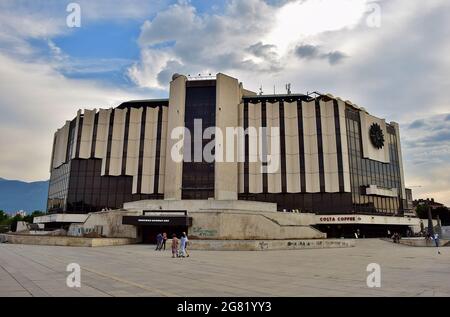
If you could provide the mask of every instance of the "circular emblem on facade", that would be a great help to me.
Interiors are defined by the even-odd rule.
[[[383,148],[385,140],[384,138],[384,134],[379,124],[375,123],[373,123],[371,127],[369,132],[371,141],[374,146],[378,149],[379,149]]]

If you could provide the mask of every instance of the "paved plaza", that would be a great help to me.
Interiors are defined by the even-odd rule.
[[[257,252],[191,251],[190,258],[172,259],[170,252],[155,252],[152,246],[142,245],[96,248],[56,247],[42,246],[0,244],[0,296],[226,296],[450,296],[450,248],[443,248],[439,256],[435,248],[410,247],[379,240],[358,240],[355,248]],[[68,263],[78,263],[81,267],[81,288],[67,288],[66,283]],[[378,263],[381,267],[381,288],[369,288],[365,282],[370,273],[365,270],[370,263]]]

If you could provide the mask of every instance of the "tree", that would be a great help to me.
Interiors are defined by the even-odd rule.
[[[433,220],[434,218],[435,220],[438,215],[440,219],[443,226],[449,225],[450,223],[450,210],[446,207],[438,207],[436,208],[432,208],[431,211]],[[416,210],[417,216],[421,219],[428,219],[428,206],[426,205],[417,205]]]
[[[26,215],[23,219],[23,221],[30,223],[33,223],[34,218],[37,217],[45,215],[45,213],[40,211],[35,211],[30,215]]]
[[[449,225],[450,223],[450,210],[446,207],[439,207],[432,210],[433,219],[435,216],[439,216],[442,225],[445,226]]]
[[[7,214],[2,210],[0,210],[0,225],[3,224],[5,224],[9,217],[8,214]]]
[[[8,219],[8,220],[10,226],[10,230],[13,232],[15,232],[17,228],[17,222],[22,221],[23,221],[23,217],[21,215],[17,215],[13,217]]]
[[[416,208],[416,212],[417,216],[421,219],[428,219],[428,206],[426,205],[418,205]]]

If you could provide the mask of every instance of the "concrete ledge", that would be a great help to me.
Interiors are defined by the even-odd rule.
[[[309,214],[278,213],[258,212],[260,213],[246,212],[230,212],[210,211],[208,212],[195,212],[190,214],[193,219],[192,228],[189,229],[189,235],[192,239],[207,240],[275,240],[295,240],[318,239],[326,239],[326,234],[314,228],[310,225],[314,216]]]
[[[136,243],[136,239],[124,238],[85,238],[79,237],[57,236],[38,236],[34,235],[14,234],[0,234],[0,241],[1,241],[13,244],[39,245],[58,246],[85,247],[92,247],[113,246],[133,244]]]
[[[399,243],[403,245],[418,247],[436,247],[434,240],[427,240],[424,238],[402,238]],[[440,239],[440,246],[448,246],[450,245],[449,240],[444,239]],[[392,239],[385,239],[383,240],[391,242],[393,243]]]
[[[126,210],[152,210],[156,211],[173,210],[186,210],[190,213],[200,211],[223,211],[227,210],[235,212],[245,211],[264,212],[270,212],[277,213],[277,207],[276,203],[272,203],[240,200],[192,200],[186,199],[188,200],[144,200],[125,203],[123,208]]]
[[[311,239],[309,240],[190,240],[188,248],[192,250],[227,251],[258,251],[281,250],[319,249],[332,248],[347,248],[355,246],[355,240],[349,239]]]

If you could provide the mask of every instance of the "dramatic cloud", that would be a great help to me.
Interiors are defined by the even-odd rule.
[[[339,51],[326,52],[322,52],[320,47],[312,45],[307,44],[303,44],[296,47],[295,52],[298,57],[302,59],[324,59],[328,60],[329,64],[332,65],[338,64],[340,62],[347,56],[343,53]]]
[[[404,138],[403,147],[403,153],[406,158],[406,168],[409,173],[407,176],[412,186],[417,186],[414,189],[415,195],[433,197],[438,201],[448,202],[450,195],[449,179],[450,175],[450,122],[448,118],[450,114],[442,114],[416,120],[405,126],[403,133]]]
[[[315,45],[302,44],[297,47],[296,50],[295,49],[297,55],[301,58],[316,58],[319,54],[319,52],[318,47],[314,46]]]
[[[315,0],[301,0],[299,1],[287,1],[273,12],[273,15],[266,18],[275,20],[274,26],[263,38],[264,42],[270,43],[275,45],[280,49],[280,53],[284,54],[297,45],[296,44],[304,39],[310,38],[323,33],[351,29],[358,25],[364,17],[369,8],[368,5],[369,1],[363,0],[335,0],[331,1]]]
[[[364,17],[366,0],[337,0],[332,3],[316,0],[266,2],[261,0],[250,0],[248,1],[230,1],[222,14],[200,14],[189,2],[180,2],[157,14],[154,19],[146,21],[142,27],[139,43],[142,47],[141,61],[132,66],[129,71],[130,77],[138,84],[146,87],[161,88],[168,85],[158,81],[159,73],[166,73],[175,62],[179,64],[180,69],[189,73],[209,72],[252,73],[270,73],[276,76],[287,67],[295,68],[299,63],[291,63],[292,50],[298,41],[325,32],[353,28]],[[336,49],[320,49],[315,58],[325,60],[331,65],[339,64],[347,55]],[[154,63],[149,70],[148,62]]]
[[[0,101],[0,146],[3,150],[0,156],[0,176],[11,179],[34,180],[48,179],[53,134],[65,121],[75,117],[78,109],[91,108],[106,108],[116,106],[125,100],[138,99],[143,99],[145,95],[120,90],[114,87],[105,87],[89,81],[70,80],[63,77],[50,66],[43,64],[19,62],[13,60],[0,54],[0,93],[2,97]]]
[[[276,47],[275,45],[263,44],[262,42],[258,42],[258,43],[252,45],[247,48],[247,51],[253,54],[254,56],[263,58],[269,60],[275,60],[279,57],[276,51]]]
[[[273,22],[265,21],[276,9],[259,0],[251,0],[247,1],[231,1],[227,6],[223,15],[211,14],[199,14],[193,6],[186,2],[177,3],[157,14],[153,20],[146,21],[142,27],[139,42],[142,48],[141,61],[129,69],[130,76],[137,84],[155,88],[167,87],[168,82],[160,83],[157,79],[160,73],[165,74],[175,65],[183,72],[193,74],[223,72],[244,69],[255,71],[265,71],[278,69],[278,60],[275,52],[270,53],[271,48],[256,40],[269,31]]]

